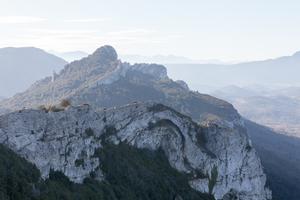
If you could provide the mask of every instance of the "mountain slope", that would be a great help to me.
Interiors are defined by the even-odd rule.
[[[258,153],[261,159],[266,173],[268,178],[268,183],[273,192],[273,199],[276,200],[298,200],[300,195],[300,139],[279,134],[266,127],[257,124],[247,120],[245,120],[245,123],[254,146]]]
[[[46,76],[51,75],[54,70],[59,72],[67,62],[62,59],[48,53],[40,49],[35,48],[31,47],[17,48],[13,48],[9,47],[0,49],[0,95],[5,96],[11,96],[16,93],[24,90],[30,86],[34,81]]]
[[[108,144],[118,145],[124,143],[139,149],[147,149],[153,151],[162,151],[168,160],[171,166],[179,172],[185,173],[190,186],[201,193],[213,194],[217,200],[230,195],[244,200],[257,199],[266,199],[270,197],[268,190],[264,188],[266,179],[255,151],[251,146],[244,129],[237,124],[230,124],[224,121],[205,121],[200,127],[189,118],[168,107],[159,104],[147,103],[136,103],[117,108],[106,109],[95,113],[89,105],[70,107],[60,112],[46,112],[42,110],[25,110],[1,116],[0,121],[0,143],[4,144],[37,166],[43,178],[48,178],[51,169],[62,172],[74,182],[81,183],[92,174],[95,180],[103,181],[110,177],[105,175],[104,165],[108,165],[96,156]]]

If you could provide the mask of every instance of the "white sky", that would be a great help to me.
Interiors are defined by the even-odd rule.
[[[170,54],[189,57],[196,59],[219,59],[224,61],[243,60],[255,60],[292,54],[300,49],[300,0],[180,0],[72,0],[0,0],[0,47],[13,46],[34,46],[48,50],[65,51],[82,50],[90,53],[97,48],[105,44],[113,45],[120,54],[129,54],[152,55],[161,54],[166,55]]]

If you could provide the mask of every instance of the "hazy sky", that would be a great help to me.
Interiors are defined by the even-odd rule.
[[[170,54],[184,56],[196,59],[220,59],[225,61],[240,60],[254,60],[291,54],[300,50],[300,0],[294,0],[176,0],[62,0],[0,0],[0,47],[11,46],[34,46],[49,50],[61,51],[82,50],[90,53],[98,47],[104,44],[111,44],[122,54],[139,54],[143,55]]]

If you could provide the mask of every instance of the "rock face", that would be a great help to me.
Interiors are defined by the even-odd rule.
[[[239,199],[248,200],[252,199],[263,200],[270,198],[270,192],[265,187],[266,178],[260,165],[260,161],[250,143],[244,129],[241,121],[230,123],[226,121],[203,121],[202,125],[198,125],[189,118],[168,107],[153,103],[134,103],[123,107],[107,109],[95,112],[89,105],[85,105],[77,107],[71,107],[61,112],[48,112],[29,109],[0,116],[0,142],[8,146],[17,153],[36,165],[40,170],[44,178],[48,176],[50,168],[61,171],[73,181],[80,183],[93,172],[96,172],[98,180],[103,180],[101,169],[101,161],[94,157],[95,150],[102,147],[103,142],[110,142],[116,144],[124,142],[139,148],[146,148],[152,150],[162,149],[166,155],[172,167],[181,172],[185,172],[189,177],[191,187],[204,193],[212,192],[217,200],[231,195]]]

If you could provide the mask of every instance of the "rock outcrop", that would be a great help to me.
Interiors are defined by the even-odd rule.
[[[96,112],[88,105],[76,107],[70,107],[64,111],[58,112],[47,112],[40,110],[24,110],[0,116],[0,142],[9,147],[17,153],[36,165],[40,170],[44,179],[48,176],[50,169],[61,171],[73,181],[80,183],[93,172],[96,172],[98,181],[105,179],[101,171],[101,161],[93,156],[96,150],[102,147],[103,142],[110,142],[116,144],[124,142],[139,148],[144,148],[152,150],[162,149],[166,155],[172,167],[181,172],[188,173],[191,187],[204,193],[213,193],[216,199],[221,199],[225,196],[230,194],[240,199],[246,200],[251,199],[264,200],[270,197],[269,191],[265,187],[266,178],[260,165],[260,161],[250,143],[241,122],[230,123],[225,121],[213,121],[205,122],[200,126],[187,117],[168,107],[153,103],[134,103],[123,107],[107,109]]]

